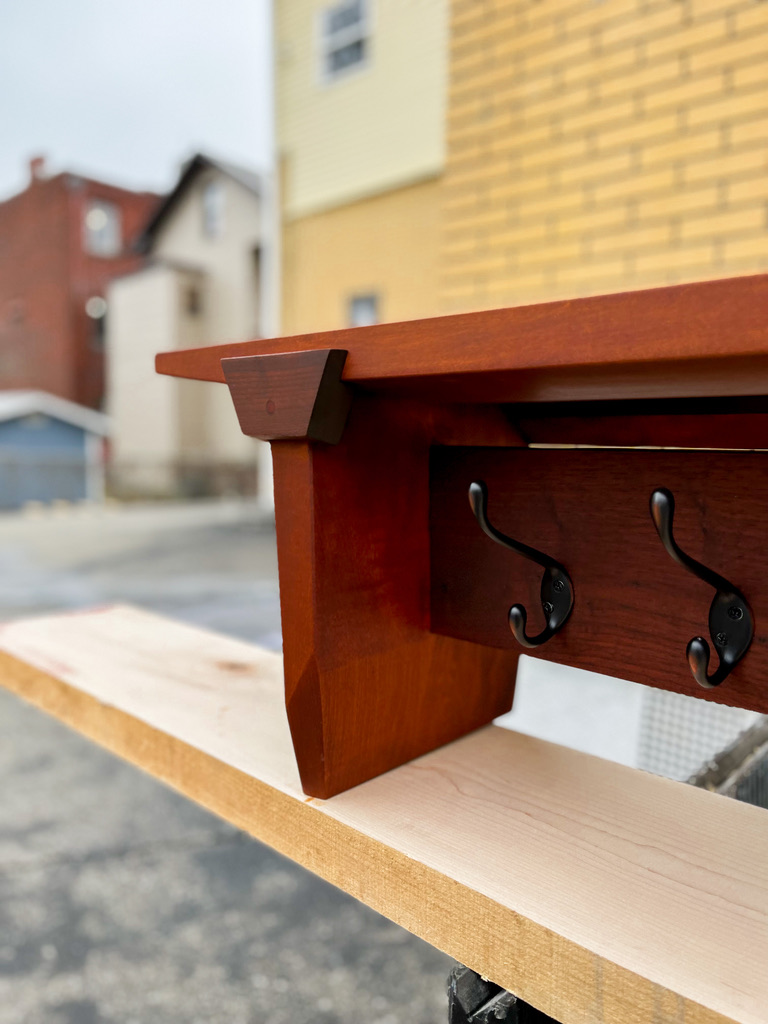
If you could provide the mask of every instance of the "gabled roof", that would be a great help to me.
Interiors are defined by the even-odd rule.
[[[247,189],[260,196],[261,191],[261,181],[259,173],[232,163],[203,157],[207,160],[209,165],[219,170],[241,184]]]
[[[145,252],[150,248],[156,232],[181,199],[192,182],[203,170],[217,170],[237,182],[257,196],[261,194],[261,180],[259,174],[249,169],[198,153],[188,160],[183,166],[178,182],[158,206],[139,238],[138,245]]]
[[[0,390],[0,423],[29,415],[40,414],[54,418],[80,428],[89,433],[107,436],[111,430],[111,421],[106,415],[46,392],[34,390]]]

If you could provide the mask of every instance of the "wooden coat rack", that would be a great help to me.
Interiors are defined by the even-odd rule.
[[[244,433],[272,442],[287,711],[303,788],[310,796],[329,797],[488,723],[511,706],[520,646],[507,625],[510,605],[526,605],[531,633],[542,628],[541,566],[493,543],[479,527],[467,499],[469,484],[482,479],[488,490],[488,516],[498,530],[561,563],[573,583],[574,607],[564,627],[545,644],[525,653],[720,702],[768,713],[768,451],[768,389],[768,276],[755,276],[602,297],[164,353],[156,358],[159,373],[228,384]],[[715,590],[668,556],[649,512],[650,494],[664,487],[676,500],[675,539],[686,555],[726,578],[742,594],[755,631],[748,649],[719,687],[704,690],[694,679],[685,655],[690,638],[701,635],[712,647],[712,670],[718,665],[718,639],[711,637],[707,620]]]

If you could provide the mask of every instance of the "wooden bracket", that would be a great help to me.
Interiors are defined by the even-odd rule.
[[[347,352],[339,348],[223,358],[220,363],[231,394],[243,434],[265,440],[303,439],[337,445],[343,433],[352,400],[351,390],[341,379]]]
[[[444,408],[361,395],[355,400],[341,444],[333,446],[283,440],[272,444],[287,712],[303,786],[309,795],[327,798],[487,723],[511,707],[518,654],[432,633],[429,622],[429,452],[433,441],[510,445],[520,440],[496,407]]]

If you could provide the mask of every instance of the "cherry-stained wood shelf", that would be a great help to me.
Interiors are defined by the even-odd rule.
[[[768,274],[396,323],[218,345],[160,353],[155,362],[159,373],[224,383],[223,358],[329,349],[348,350],[342,380],[371,390],[435,401],[476,402],[542,402],[765,395],[768,391]]]
[[[407,322],[162,353],[155,364],[161,373],[227,383],[244,433],[272,441],[287,713],[305,794],[326,799],[488,723],[512,704],[519,647],[506,624],[510,605],[522,600],[543,626],[539,574],[485,537],[468,510],[467,482],[486,478],[493,515],[514,538],[558,560],[572,578],[575,609],[565,628],[537,652],[546,658],[748,708],[766,710],[768,575],[768,455],[728,459],[712,449],[768,449],[768,274]],[[708,634],[708,609],[714,593],[671,561],[655,533],[647,503],[658,486],[673,490],[685,546],[742,592],[755,613],[755,640],[726,682],[713,693],[695,683],[684,654],[691,637]],[[693,454],[629,453],[589,460],[524,450],[536,444],[699,449]],[[433,471],[439,451],[452,469],[437,479]],[[710,639],[727,653],[728,633],[720,629]]]
[[[488,727],[324,802],[303,796],[285,713],[281,658],[258,648],[126,607],[13,622],[0,627],[0,684],[138,766],[566,1024],[764,1024],[768,1019],[768,812],[495,727]]]

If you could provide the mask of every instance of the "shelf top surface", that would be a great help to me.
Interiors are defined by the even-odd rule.
[[[348,351],[343,380],[366,389],[437,401],[496,402],[544,402],[660,398],[701,398],[768,394],[768,274],[607,295],[279,338],[259,339],[158,354],[155,366],[160,373],[193,379],[224,382],[221,358],[333,348]]]

